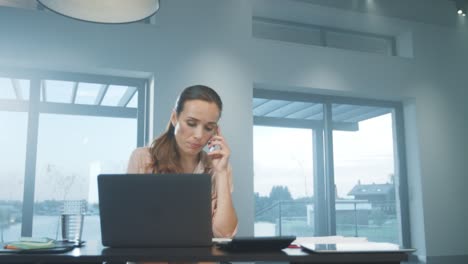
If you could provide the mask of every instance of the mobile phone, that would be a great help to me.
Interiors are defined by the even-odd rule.
[[[211,147],[209,147],[208,152],[212,152],[216,150],[219,150],[220,148],[220,146],[218,145],[211,145]],[[217,135],[218,127],[217,127],[214,132],[213,135],[213,137]]]
[[[220,149],[219,145],[213,145],[209,148],[209,152],[214,152],[212,151],[219,150]]]

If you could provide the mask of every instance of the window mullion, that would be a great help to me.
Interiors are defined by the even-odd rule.
[[[312,129],[313,136],[312,140],[313,144],[313,149],[314,187],[314,236],[326,236],[327,234],[328,218],[325,193],[326,195],[325,186],[324,159],[324,147],[323,129]]]
[[[31,80],[28,120],[27,143],[26,150],[25,173],[24,182],[22,222],[21,236],[32,236],[33,217],[34,205],[35,177],[36,171],[37,150],[38,136],[39,118],[40,88],[41,80],[36,78]]]
[[[328,102],[323,104],[324,120],[324,140],[325,174],[325,194],[327,214],[328,222],[327,235],[336,235],[336,223],[335,200],[335,192],[334,173],[333,150],[332,110],[331,102]]]
[[[398,177],[395,177],[396,183],[396,192],[397,206],[399,206],[399,214],[397,214],[400,219],[400,243],[405,247],[411,247],[411,237],[409,217],[409,201],[407,177],[407,171],[405,143],[404,131],[403,112],[401,104],[400,106],[396,107],[393,116],[392,114],[393,120],[394,140],[394,149],[395,171]]]
[[[145,113],[146,108],[147,110],[146,96],[147,98],[146,93],[147,87],[144,82],[137,86],[138,95],[137,122],[137,146],[142,148],[145,144]]]
[[[140,132],[143,136],[143,140],[144,144],[150,141],[151,140],[150,135],[151,125],[150,118],[152,117],[152,113],[150,105],[151,103],[152,98],[152,94],[150,90],[150,82],[147,80],[145,80],[143,86],[145,93],[145,104],[141,107],[144,109],[145,117],[144,123],[145,125],[144,132]]]

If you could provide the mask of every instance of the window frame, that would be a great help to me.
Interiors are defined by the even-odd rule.
[[[40,114],[59,114],[89,116],[130,118],[137,118],[137,134],[136,143],[137,147],[143,147],[149,138],[149,80],[140,78],[101,75],[95,74],[39,70],[10,69],[0,68],[0,77],[6,78],[30,80],[30,84],[29,101],[20,100],[0,99],[0,111],[13,112],[28,112],[27,135],[23,199],[21,231],[21,236],[32,236],[33,226],[36,168],[38,136],[39,130],[39,120]],[[117,106],[87,105],[79,105],[67,103],[41,102],[41,82],[46,80],[51,80],[120,85],[136,87],[138,95],[137,108],[125,108]]]
[[[277,90],[270,90],[263,88],[253,88],[253,98],[277,100],[323,104],[323,125],[313,119],[308,125],[302,120],[271,120],[262,117],[254,116],[253,126],[264,126],[298,128],[309,128],[313,130],[314,176],[319,176],[314,178],[314,199],[319,202],[314,202],[315,212],[315,236],[331,236],[336,235],[335,186],[334,180],[333,127],[337,125],[332,123],[332,104],[342,104],[388,108],[392,109],[392,115],[394,158],[394,163],[396,178],[396,205],[401,213],[398,214],[401,225],[399,226],[400,244],[406,248],[411,245],[409,214],[409,204],[406,157],[403,114],[403,102],[329,95],[325,95],[297,92],[288,92]]]
[[[397,48],[397,40],[396,36],[366,32],[343,28],[334,27],[312,24],[303,23],[292,21],[259,16],[252,16],[252,36],[259,39],[282,41],[299,44],[318,46],[341,49],[343,50],[361,52],[387,56],[399,56]],[[334,45],[330,45],[329,40],[329,34],[342,34],[351,37],[364,38],[384,41],[388,46],[388,50],[384,53],[367,50],[361,50],[352,48],[336,47]],[[282,38],[278,35],[274,37],[266,37],[261,34],[263,34],[261,24],[286,28],[289,28],[293,32],[296,30],[300,30],[305,31],[310,30],[317,31],[318,44],[306,41],[303,38],[301,41]]]

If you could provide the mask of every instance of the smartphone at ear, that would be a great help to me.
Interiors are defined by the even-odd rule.
[[[219,145],[213,145],[209,148],[209,152],[214,152],[212,151],[219,150],[220,149]]]
[[[210,152],[220,149],[219,145],[211,145],[211,147],[209,147],[208,152]],[[213,137],[217,135],[218,133],[218,131],[219,127],[217,127],[213,135]],[[211,142],[211,139],[210,140]]]

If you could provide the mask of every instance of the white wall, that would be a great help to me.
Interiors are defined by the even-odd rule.
[[[468,238],[465,233],[468,213],[464,191],[468,185],[467,169],[468,145],[468,123],[465,119],[468,110],[464,102],[467,97],[466,75],[468,52],[468,31],[459,31],[375,16],[342,11],[294,2],[286,8],[284,0],[253,1],[247,0],[170,0],[162,3],[155,25],[101,25],[75,21],[48,13],[0,7],[0,66],[38,68],[99,73],[119,73],[130,76],[155,76],[155,134],[159,134],[165,127],[176,96],[186,86],[198,83],[210,85],[219,91],[226,106],[222,120],[222,130],[229,141],[233,152],[232,160],[235,176],[234,200],[241,221],[240,234],[253,234],[254,204],[253,194],[252,111],[252,90],[254,83],[275,87],[295,88],[316,92],[405,101],[405,106],[411,226],[413,243],[421,256],[447,256],[468,255]],[[372,32],[411,36],[414,58],[389,57],[327,48],[298,45],[251,38],[251,12],[283,18],[292,17],[305,22]]]
[[[468,108],[463,102],[468,94],[464,78],[468,62],[468,36],[466,31],[458,31],[398,20],[302,4],[298,2],[287,6],[284,0],[255,1],[254,14],[261,16],[268,16],[280,19],[294,19],[301,22],[375,33],[412,36],[414,58],[388,57],[349,51],[260,40],[252,40],[252,53],[255,54],[254,81],[266,86],[277,87],[296,87],[301,90],[308,87],[315,92],[388,99],[397,99],[405,102],[405,108],[408,163],[411,233],[413,243],[421,256],[468,255],[468,240],[463,232],[468,214],[463,190],[467,183],[467,142],[468,123],[464,118],[468,112]]]

